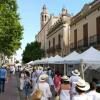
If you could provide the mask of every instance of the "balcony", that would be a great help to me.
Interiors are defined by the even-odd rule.
[[[70,46],[70,51],[71,51],[75,50],[74,43],[71,43]]]
[[[81,40],[79,40],[77,44],[78,49],[79,48],[83,47],[83,39]]]
[[[89,41],[89,45],[91,46],[93,46],[97,45],[97,35],[92,35],[94,36],[90,36]]]
[[[56,46],[56,51],[60,51],[61,49],[61,45],[59,44],[57,45]]]
[[[55,47],[51,47],[50,51],[53,52],[55,52]]]
[[[46,52],[49,53],[50,53],[50,49],[47,49]]]
[[[45,51],[48,53],[52,53],[55,52],[55,47],[51,47]]]
[[[72,43],[70,45],[70,49],[71,51],[75,50],[79,51],[83,51],[90,47],[90,46],[99,47],[100,47],[100,36],[94,35],[92,36],[90,36],[87,40],[89,41],[84,41],[83,39],[78,41],[77,43],[77,47],[76,48],[74,43]]]

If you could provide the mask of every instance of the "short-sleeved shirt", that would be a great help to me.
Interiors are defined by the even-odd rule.
[[[80,78],[79,76],[71,76],[70,79],[70,83],[72,84],[71,88],[71,92],[74,93],[76,93],[76,88],[75,90],[76,84]]]
[[[72,98],[72,100],[92,100],[85,94],[81,94],[83,95],[77,95]]]
[[[86,94],[90,97],[88,98],[91,98],[91,100],[100,100],[100,93],[98,93],[94,90],[93,90],[88,93]]]
[[[7,70],[5,68],[1,68],[0,71],[0,78],[4,78],[5,79],[7,75]]]

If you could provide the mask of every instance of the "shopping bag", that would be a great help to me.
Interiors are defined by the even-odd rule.
[[[32,100],[41,100],[42,95],[42,91],[39,89],[37,89],[32,96]]]

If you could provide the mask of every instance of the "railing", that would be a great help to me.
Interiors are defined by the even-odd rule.
[[[84,48],[83,49],[87,48],[91,46],[95,46],[96,47],[100,45],[100,36],[98,35],[99,36],[96,35],[92,35],[94,36],[90,36],[88,39],[88,41],[82,39],[77,42],[77,46],[76,48],[74,43],[71,43],[70,45],[70,49],[71,51],[76,50],[82,48],[80,49]]]
[[[51,52],[55,52],[55,47],[51,47]]]
[[[99,44],[100,46],[100,35],[97,35],[97,44]]]
[[[92,46],[97,45],[97,35],[92,35],[94,36],[90,36],[89,41],[89,45]]]
[[[83,38],[81,41],[80,39],[77,43],[77,47],[79,48],[83,47]]]
[[[50,49],[47,49],[46,52],[49,53],[50,53]]]
[[[73,51],[75,49],[74,44],[75,43],[71,43],[70,46],[70,51]]]
[[[61,45],[59,43],[57,46],[56,44],[56,50],[58,50],[56,51],[61,50]]]
[[[45,51],[47,51],[48,52],[46,53],[55,52],[55,47],[51,47]]]

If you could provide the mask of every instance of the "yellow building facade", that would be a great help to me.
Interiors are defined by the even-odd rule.
[[[95,0],[91,3],[87,4],[85,4],[82,10],[71,19],[70,30],[70,51],[71,51],[75,50],[80,51],[80,52],[85,50],[91,46],[93,46],[100,49],[100,2],[99,0]]]

